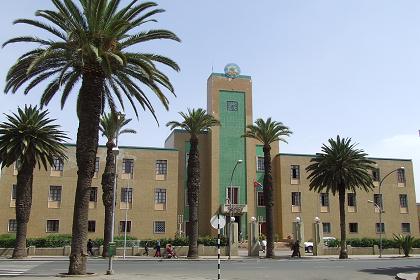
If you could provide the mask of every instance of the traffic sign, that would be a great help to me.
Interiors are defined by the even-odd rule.
[[[217,214],[213,216],[212,217],[210,220],[211,226],[216,229],[225,227],[226,223],[226,217],[223,215],[217,215]]]

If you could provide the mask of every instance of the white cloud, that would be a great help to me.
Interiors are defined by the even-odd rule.
[[[420,137],[416,134],[402,134],[400,135],[396,135],[389,138],[383,139],[378,142],[379,143],[375,143],[370,147],[366,147],[365,151],[372,157],[389,158],[393,158],[412,159],[413,163],[414,173],[414,179],[416,186],[416,200],[420,203],[420,174],[417,170],[420,166]]]

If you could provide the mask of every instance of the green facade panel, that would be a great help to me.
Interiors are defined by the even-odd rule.
[[[256,217],[263,217],[265,221],[266,212],[265,211],[265,207],[259,207],[257,206],[256,208],[257,210]],[[264,172],[262,171],[256,171],[256,173],[255,177],[257,181],[258,182],[262,184],[263,184],[264,174]],[[258,157],[262,157],[264,156],[263,147],[262,145],[257,145],[256,148],[256,156]],[[262,191],[264,190],[260,187],[259,187],[255,190],[258,191]],[[257,202],[256,201],[256,206],[257,204]]]

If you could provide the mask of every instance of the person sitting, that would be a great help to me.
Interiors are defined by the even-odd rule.
[[[166,248],[167,258],[177,258],[177,256],[174,250],[172,245],[171,244],[167,244]]]

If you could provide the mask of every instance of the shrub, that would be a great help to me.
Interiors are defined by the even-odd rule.
[[[409,257],[409,254],[412,248],[413,248],[414,240],[415,240],[413,236],[407,235],[405,236],[401,234],[397,235],[398,234],[394,234],[394,239],[401,249],[403,250],[404,254],[405,257]]]

